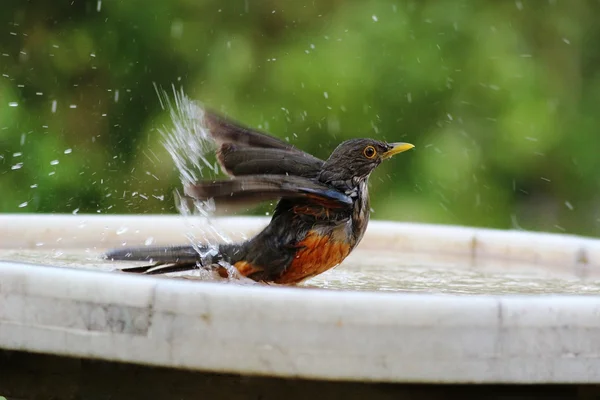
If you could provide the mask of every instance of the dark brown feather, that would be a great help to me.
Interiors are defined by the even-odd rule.
[[[303,153],[304,152],[285,142],[279,139],[253,129],[243,126],[236,122],[230,120],[212,111],[205,109],[204,121],[210,133],[218,145],[229,143],[241,146],[265,148],[283,149]]]
[[[159,262],[194,262],[199,259],[199,253],[194,247],[184,245],[182,246],[150,247],[150,246],[127,248],[120,248],[109,251],[105,254],[105,258],[116,260],[133,260]]]
[[[300,152],[281,149],[246,147],[242,147],[229,143],[225,143],[221,147],[217,155],[219,161],[226,172],[232,176],[268,174],[273,175],[293,175],[311,178],[316,177],[325,162],[309,154]]]
[[[352,199],[346,195],[325,185],[303,177],[280,175],[256,175],[252,176],[246,176],[229,180],[223,180],[208,182],[201,182],[194,185],[190,185],[185,188],[186,195],[201,200],[212,199],[221,204],[232,204],[247,203],[274,200],[282,198],[303,198],[309,200],[314,199],[338,208],[350,208],[353,203]]]

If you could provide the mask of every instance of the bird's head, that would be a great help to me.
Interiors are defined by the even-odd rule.
[[[324,182],[345,181],[355,178],[360,180],[366,179],[369,175],[382,161],[391,157],[397,154],[413,148],[413,144],[400,142],[394,143],[388,143],[372,139],[353,139],[342,142],[334,151],[323,166],[320,176],[320,180]]]

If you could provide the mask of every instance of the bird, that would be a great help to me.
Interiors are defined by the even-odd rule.
[[[116,261],[145,261],[148,265],[119,269],[128,273],[151,275],[190,271],[200,269],[216,270],[221,277],[229,277],[233,268],[233,272],[257,282],[285,285],[297,285],[341,264],[362,240],[370,220],[370,203],[368,185],[370,174],[385,160],[416,146],[403,142],[390,143],[369,138],[350,139],[339,144],[326,159],[321,159],[267,133],[253,129],[207,108],[203,113],[204,124],[215,143],[217,160],[227,177],[223,179],[198,181],[184,185],[184,194],[191,198],[201,200],[213,199],[217,204],[228,205],[248,204],[267,201],[278,201],[268,225],[252,238],[236,243],[224,243],[211,247],[202,244],[163,246],[149,246],[113,249],[104,254],[105,259]]]

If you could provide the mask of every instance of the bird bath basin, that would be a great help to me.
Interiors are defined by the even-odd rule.
[[[372,221],[369,228],[369,235],[342,265],[306,282],[299,286],[344,291],[480,295],[523,294],[600,294],[600,267],[589,258],[596,255],[600,241],[562,235],[499,231],[465,228]],[[3,216],[3,243],[0,247],[0,261],[95,271],[114,272],[120,267],[144,264],[139,262],[111,262],[101,258],[102,253],[109,248],[125,247],[149,244],[187,244],[185,232],[205,222],[201,219],[187,219],[171,216],[138,217],[134,216],[101,217],[97,216]],[[238,217],[218,219],[212,223],[230,238],[239,239],[253,235],[269,222],[268,218]],[[246,285],[255,284],[248,281],[226,281],[212,274],[196,272],[169,275],[198,281]]]
[[[576,236],[372,221],[360,246],[342,265],[297,287],[289,287],[219,280],[201,275],[184,277],[134,276],[114,270],[127,264],[105,261],[99,256],[110,247],[184,243],[191,224],[203,222],[175,216],[24,215],[2,215],[0,225],[0,349],[200,371],[274,377],[338,381],[426,383],[600,383],[600,241]],[[254,234],[269,221],[265,218],[216,218],[214,224],[233,239]]]

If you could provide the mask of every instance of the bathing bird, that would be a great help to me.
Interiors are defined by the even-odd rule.
[[[124,261],[144,261],[147,265],[120,269],[125,272],[152,275],[204,269],[215,269],[223,278],[228,276],[226,265],[233,266],[240,275],[259,282],[295,285],[320,274],[342,263],[363,238],[370,216],[368,181],[371,173],[384,161],[415,146],[409,143],[390,143],[368,138],[351,139],[340,143],[326,160],[318,158],[288,143],[263,132],[245,126],[213,111],[205,110],[203,117],[205,126],[216,145],[217,160],[228,178],[195,182],[184,186],[185,196],[201,200],[213,199],[217,204],[226,205],[246,204],[267,201],[277,201],[270,223],[254,237],[240,243],[225,243],[212,247],[204,245],[151,246],[113,249],[105,254],[106,259]]]

